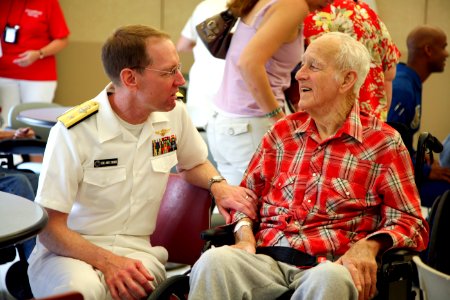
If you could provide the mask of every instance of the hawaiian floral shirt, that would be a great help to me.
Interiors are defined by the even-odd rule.
[[[371,54],[372,60],[370,71],[363,85],[360,90],[359,99],[362,111],[371,113],[382,120],[386,121],[389,107],[387,101],[384,84],[384,71],[394,67],[399,62],[400,52],[392,40],[386,27],[376,14],[367,4],[360,1],[346,0],[336,0],[321,11],[315,13],[311,13],[305,20],[304,25],[304,34],[307,44],[325,32],[336,31],[347,33],[354,37],[365,45]]]

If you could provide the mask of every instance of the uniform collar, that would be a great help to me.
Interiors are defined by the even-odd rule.
[[[98,113],[97,121],[97,125],[99,136],[99,141],[104,142],[112,139],[122,135],[122,131],[120,123],[117,116],[113,110],[109,102],[108,95],[110,93],[114,93],[115,89],[113,84],[109,83],[105,88],[95,99],[95,101],[98,101],[100,105]],[[152,112],[144,125],[139,143],[139,144],[144,142],[143,137],[149,138],[153,133],[153,124],[165,122],[169,121],[167,113],[163,112]]]

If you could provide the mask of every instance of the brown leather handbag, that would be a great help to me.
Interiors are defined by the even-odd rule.
[[[232,37],[233,33],[231,31],[235,24],[238,18],[233,15],[230,10],[226,10],[207,19],[196,26],[197,33],[207,48],[214,57],[222,59],[225,59]]]

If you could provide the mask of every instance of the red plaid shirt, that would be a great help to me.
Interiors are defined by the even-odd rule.
[[[357,240],[386,232],[393,239],[393,247],[406,247],[418,250],[424,249],[428,242],[428,225],[421,215],[419,196],[415,184],[410,156],[399,135],[396,131],[377,119],[359,111],[359,106],[356,102],[348,118],[335,135],[321,142],[314,121],[305,113],[295,113],[276,123],[272,129],[264,137],[249,165],[241,185],[253,190],[259,196],[260,208],[260,227],[256,237],[258,246],[272,246],[285,236],[292,247],[312,255],[325,254],[343,255]],[[239,212],[234,214],[235,222],[245,216]]]

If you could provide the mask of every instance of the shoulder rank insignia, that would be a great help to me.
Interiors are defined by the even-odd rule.
[[[89,100],[69,110],[59,117],[58,116],[58,121],[61,121],[68,129],[74,126],[89,117],[98,112],[99,106],[98,102],[93,100]]]

